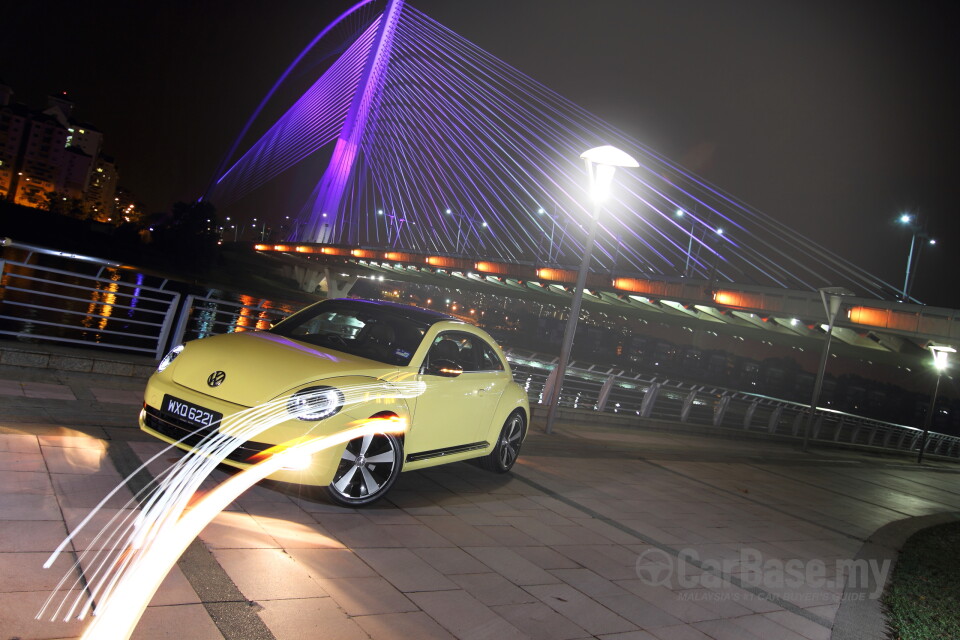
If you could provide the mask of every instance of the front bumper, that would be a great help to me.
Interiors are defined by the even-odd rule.
[[[320,422],[307,422],[294,419],[285,420],[277,417],[275,411],[252,409],[217,399],[192,390],[155,375],[148,383],[145,393],[145,403],[139,417],[139,426],[144,432],[185,451],[193,452],[212,431],[236,433],[241,422],[247,427],[243,430],[251,437],[238,438],[234,448],[221,463],[241,470],[248,468],[258,461],[257,455],[277,446],[287,446],[313,436],[320,437],[332,434],[347,428],[354,419],[347,413],[342,412]],[[314,486],[326,486],[331,482],[340,461],[343,447],[339,446],[313,453],[310,466],[304,469],[283,469],[268,476],[270,480]],[[223,415],[222,423],[218,426],[199,428],[181,419],[160,412],[165,393]],[[258,420],[266,427],[261,431],[256,427]]]

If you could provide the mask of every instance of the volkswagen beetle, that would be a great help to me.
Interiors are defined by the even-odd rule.
[[[505,355],[484,330],[445,314],[401,304],[354,299],[337,299],[318,302],[288,317],[267,331],[231,333],[197,340],[175,348],[163,359],[147,385],[139,424],[146,433],[186,450],[201,450],[214,434],[227,433],[237,438],[223,463],[243,469],[290,444],[336,433],[365,420],[384,419],[384,425],[399,423],[407,426],[400,434],[389,428],[318,452],[269,476],[273,480],[326,487],[332,501],[347,506],[366,505],[380,498],[391,488],[400,472],[475,458],[488,470],[501,473],[511,470],[525,437],[530,413],[526,392],[514,382]],[[263,425],[241,430],[236,426],[256,413]]]

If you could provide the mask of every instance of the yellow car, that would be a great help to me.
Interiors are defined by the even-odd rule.
[[[482,467],[500,473],[511,470],[526,434],[530,413],[526,393],[513,379],[504,354],[485,331],[442,313],[399,304],[353,299],[336,299],[313,304],[265,331],[232,333],[207,338],[176,347],[163,360],[148,382],[139,424],[144,431],[178,447],[211,455],[211,441],[226,452],[223,463],[242,469],[304,441],[340,432],[371,420],[383,420],[384,429],[297,460],[269,476],[273,480],[326,487],[332,501],[354,507],[375,502],[391,488],[400,472],[478,457]]]

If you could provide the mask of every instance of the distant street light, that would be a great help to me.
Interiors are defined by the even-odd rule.
[[[545,209],[540,206],[537,211],[537,216],[545,216],[550,220],[551,224],[549,239],[549,247],[548,247],[546,263],[550,264],[554,262],[553,251],[554,253],[554,235],[557,224],[553,216],[547,213]],[[538,223],[537,225],[541,232],[543,232],[543,230]]]
[[[814,388],[810,404],[810,410],[804,429],[802,450],[807,451],[810,434],[821,392],[831,343],[834,324],[841,305],[841,297],[854,295],[853,291],[840,287],[826,287],[819,290],[821,298],[828,321],[825,343],[822,352]]]
[[[474,225],[478,220],[484,228],[488,227],[488,223],[477,216],[453,212],[450,208],[445,210],[445,214],[457,219],[457,236],[454,253],[458,255],[461,251],[462,221],[465,219],[468,223],[468,231],[463,240],[463,245],[462,249],[465,250],[471,232],[479,237],[479,235],[474,227]]]
[[[578,322],[584,289],[595,242],[599,217],[603,206],[609,196],[610,190],[615,172],[618,167],[635,168],[640,164],[632,157],[623,151],[608,145],[590,149],[582,154],[580,158],[585,161],[589,184],[589,188],[593,202],[593,214],[589,222],[589,231],[582,261],[580,267],[562,343],[559,362],[554,373],[554,381],[548,401],[546,433],[551,434],[557,411],[566,368],[568,364]]]
[[[931,427],[942,374],[948,365],[949,354],[957,352],[955,348],[945,345],[940,345],[931,343],[928,347],[932,353],[934,365],[937,371],[937,375],[930,403],[926,415],[919,450],[917,462],[922,463],[927,441],[929,431]]]
[[[912,286],[920,255],[920,249],[917,245],[917,238],[927,240],[929,245],[936,245],[936,240],[930,237],[926,230],[924,225],[921,225],[917,215],[905,213],[898,218],[899,223],[907,227],[911,232],[910,248],[906,265],[904,285],[902,291],[902,300],[907,303],[911,299],[909,293]]]

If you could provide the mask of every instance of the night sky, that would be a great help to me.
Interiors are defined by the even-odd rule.
[[[912,294],[927,303],[960,308],[960,287],[952,283],[960,265],[960,226],[953,221],[960,192],[958,169],[958,50],[948,2],[709,0],[494,0],[470,3],[448,0],[408,0],[410,4],[709,181],[894,284],[902,284],[910,235],[893,222],[903,210],[921,214],[939,245],[924,249]],[[105,132],[105,151],[117,158],[122,184],[136,193],[152,212],[200,195],[250,113],[278,76],[310,39],[352,2],[286,1],[22,2],[0,7],[0,79],[15,89],[15,99],[39,107],[47,94],[66,91],[76,104],[75,116]]]

